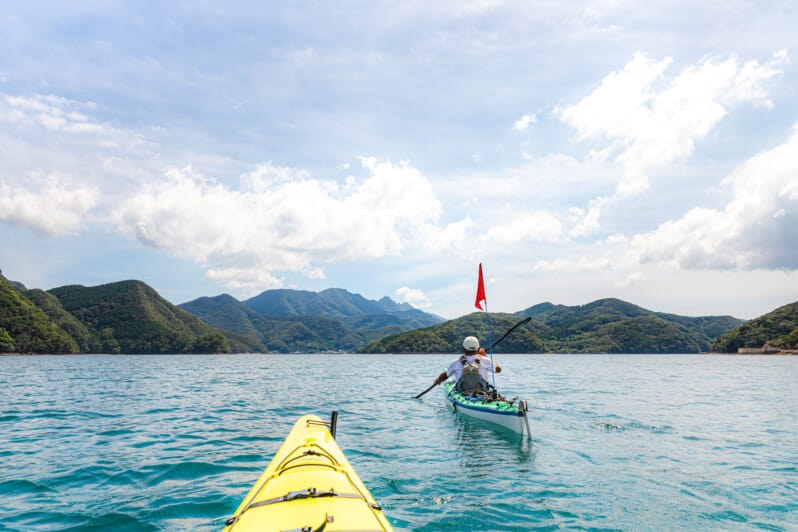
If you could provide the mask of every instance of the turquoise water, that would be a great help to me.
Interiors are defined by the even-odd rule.
[[[537,356],[503,355],[497,358],[506,371],[495,378],[501,392],[529,399],[532,442],[451,413],[437,388],[418,401],[409,398],[425,389],[454,356],[391,356],[307,355],[303,356],[87,356],[0,357],[0,467],[0,530],[220,530],[266,465],[298,417],[311,412],[326,418],[334,408],[340,412],[337,441],[398,531],[539,530],[798,530],[798,357],[573,355]]]

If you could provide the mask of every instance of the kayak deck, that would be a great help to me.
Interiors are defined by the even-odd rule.
[[[527,423],[525,401],[521,401],[517,404],[503,399],[493,400],[485,398],[468,396],[455,390],[455,383],[451,381],[445,384],[444,391],[447,402],[457,411],[467,416],[500,426],[522,434]]]
[[[323,530],[327,532],[344,531],[392,531],[391,527],[381,510],[344,455],[324,422],[316,416],[308,415],[299,419],[265,470],[226,525],[225,532],[270,531],[294,532]]]

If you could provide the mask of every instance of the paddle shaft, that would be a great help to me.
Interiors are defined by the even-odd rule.
[[[504,335],[494,342],[491,346],[491,350],[503,340],[512,332],[517,328],[522,325],[530,321],[532,317],[528,317],[516,324],[507,331]]]
[[[413,397],[416,399],[420,398],[428,392],[438,384],[437,382],[435,383],[434,383],[429,387],[425,390],[419,394]]]

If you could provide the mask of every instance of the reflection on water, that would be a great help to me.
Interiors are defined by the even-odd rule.
[[[452,409],[446,407],[445,414],[451,416],[454,422],[454,440],[462,455],[467,458],[467,465],[492,466],[496,460],[524,463],[534,459],[535,448],[533,441],[528,438],[526,434],[522,435],[504,427],[489,425],[466,416],[455,413]]]

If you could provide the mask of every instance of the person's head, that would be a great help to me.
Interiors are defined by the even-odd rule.
[[[477,338],[473,336],[469,336],[464,339],[463,344],[463,350],[464,354],[469,355],[473,355],[477,353],[479,349],[479,342]]]

